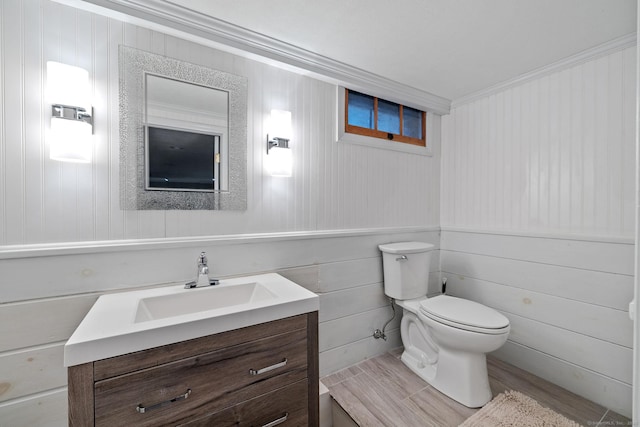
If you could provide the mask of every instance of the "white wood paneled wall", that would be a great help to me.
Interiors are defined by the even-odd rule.
[[[442,120],[442,225],[488,229],[589,234],[596,235],[632,236],[634,228],[635,120],[635,47],[631,47],[544,76],[456,107]]]
[[[437,225],[439,221],[439,117],[435,117],[434,157],[429,157],[336,143],[337,87],[317,80],[152,31],[45,0],[3,0],[0,4],[0,86],[2,102],[0,111],[0,245],[185,236],[425,225]],[[122,44],[248,77],[248,209],[244,212],[186,211],[121,211],[119,206],[118,73],[118,48]],[[92,83],[95,120],[93,161],[89,166],[49,161],[46,137],[49,107],[45,104],[46,60],[56,60],[88,69]],[[267,177],[263,171],[266,132],[264,121],[272,108],[292,110],[293,128],[294,177],[288,179]]]
[[[42,256],[30,256],[27,252],[22,258],[0,259],[3,283],[0,311],[0,427],[65,426],[67,405],[66,371],[63,365],[63,346],[100,294],[162,284],[166,280],[182,283],[192,279],[197,254],[202,250],[207,250],[212,275],[219,277],[276,271],[320,295],[319,338],[321,375],[325,375],[400,345],[398,319],[387,328],[388,341],[372,338],[373,330],[381,327],[392,316],[388,300],[383,293],[381,256],[377,246],[383,243],[412,240],[419,240],[439,245],[439,230],[416,231],[335,233],[331,235],[315,236],[298,235],[290,238],[269,238],[264,236],[240,241],[236,239],[186,242],[178,246],[169,246],[159,242],[155,248],[132,245],[123,249],[106,248],[88,253]],[[437,287],[439,262],[437,256],[432,265],[431,283]]]
[[[511,320],[512,330],[508,343],[496,353],[498,357],[627,416],[631,413],[632,326],[626,310],[632,297],[635,175],[635,47],[626,47],[581,63],[570,65],[467,102],[455,103],[450,115],[442,117],[441,226],[441,271],[449,280],[450,293],[480,302],[503,312]]]
[[[320,350],[323,375],[400,344],[397,322],[390,326],[388,342],[371,338],[373,329],[381,327],[391,311],[383,294],[379,243],[419,239],[439,244],[439,117],[431,131],[434,156],[429,157],[336,143],[337,88],[324,82],[46,0],[4,0],[0,2],[0,253],[0,426],[66,426],[66,375],[62,363],[63,345],[100,294],[190,279],[196,254],[207,250],[213,275],[226,276],[277,270],[321,294]],[[119,209],[118,46],[122,44],[248,77],[248,209],[244,212],[184,211],[123,211]],[[95,124],[93,162],[86,166],[48,160],[48,107],[45,103],[46,63],[50,59],[84,67],[91,75]],[[292,110],[294,175],[291,179],[273,178],[263,174],[265,119],[272,108]],[[369,232],[312,234],[317,231],[358,228]],[[184,237],[178,244],[138,239]],[[231,235],[228,240],[201,237]],[[70,242],[97,242],[95,247]],[[437,280],[437,262],[431,280]],[[277,237],[269,237],[272,232],[285,232]],[[104,241],[115,241],[112,249]]]
[[[494,354],[500,358],[626,416],[631,414],[632,337],[633,325],[627,314],[628,303],[633,297],[634,239],[607,241],[603,239],[544,237],[482,232],[443,231],[441,239],[441,274],[448,279],[448,293],[476,301],[496,309],[509,318],[512,327],[508,343]]]
[[[498,356],[624,414],[630,406],[630,334],[625,312],[630,290],[633,245],[606,236],[633,236],[635,97],[635,50],[631,47],[456,107],[442,119],[442,164],[439,137],[431,138],[435,154],[431,157],[336,143],[337,87],[318,80],[45,0],[1,0],[0,5],[0,247],[17,252],[0,260],[0,420],[9,425],[66,425],[66,381],[61,363],[62,345],[100,293],[189,279],[196,253],[207,249],[216,275],[224,276],[277,270],[321,294],[320,329],[321,371],[324,375],[400,343],[396,322],[386,343],[371,339],[372,328],[381,327],[390,312],[382,291],[378,242],[420,240],[440,244],[437,231],[391,233],[383,230],[340,237],[300,236],[278,239],[188,243],[165,248],[134,243],[120,252],[99,249],[63,255],[21,256],[13,245],[346,229],[444,225],[441,267],[449,273],[450,292],[491,305],[509,316],[513,326],[511,339]],[[118,46],[122,44],[248,77],[248,209],[244,212],[184,211],[123,211],[119,209]],[[45,61],[55,60],[88,68],[92,80],[95,123],[93,162],[85,166],[48,160]],[[263,174],[264,122],[271,108],[292,110],[293,128],[294,178],[273,178]],[[490,234],[483,230],[604,236],[599,241]],[[439,272],[436,258],[431,279],[437,287]],[[455,227],[480,229],[478,233],[450,231]],[[436,116],[433,135],[439,136],[440,121]]]

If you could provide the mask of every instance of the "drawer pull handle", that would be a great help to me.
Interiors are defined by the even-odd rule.
[[[286,357],[283,361],[278,363],[258,370],[250,369],[249,371],[250,375],[257,375],[262,374],[281,367],[285,366],[287,362],[287,361]]]
[[[145,413],[153,409],[156,409],[166,404],[167,404],[183,400],[188,398],[192,391],[191,389],[188,389],[185,394],[180,395],[172,399],[152,405],[146,407],[140,404],[135,408],[138,413]]]
[[[281,417],[273,421],[263,425],[262,427],[273,427],[280,424],[285,422],[287,420],[289,413],[285,413],[284,416]]]

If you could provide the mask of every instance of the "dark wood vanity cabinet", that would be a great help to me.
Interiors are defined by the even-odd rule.
[[[206,426],[318,426],[318,322],[317,311],[266,323],[75,366],[68,368],[69,398],[69,426],[162,426],[166,425],[195,427]]]

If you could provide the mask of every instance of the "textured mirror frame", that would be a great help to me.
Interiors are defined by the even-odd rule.
[[[120,196],[121,208],[125,210],[247,210],[246,167],[247,123],[247,78],[124,46],[120,46],[119,54],[120,158]],[[229,182],[228,191],[214,192],[172,191],[145,191],[145,137],[144,133],[145,109],[145,95],[144,80],[147,73],[163,76],[177,80],[227,91],[229,95]]]

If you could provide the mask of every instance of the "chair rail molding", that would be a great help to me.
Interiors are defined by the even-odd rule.
[[[0,260],[67,255],[78,255],[92,253],[101,253],[163,249],[199,247],[203,245],[221,245],[284,241],[308,239],[318,239],[386,234],[418,233],[423,232],[440,232],[440,226],[412,226],[407,227],[396,227],[310,231],[284,232],[227,235],[137,239],[76,242],[52,243],[0,246]]]

